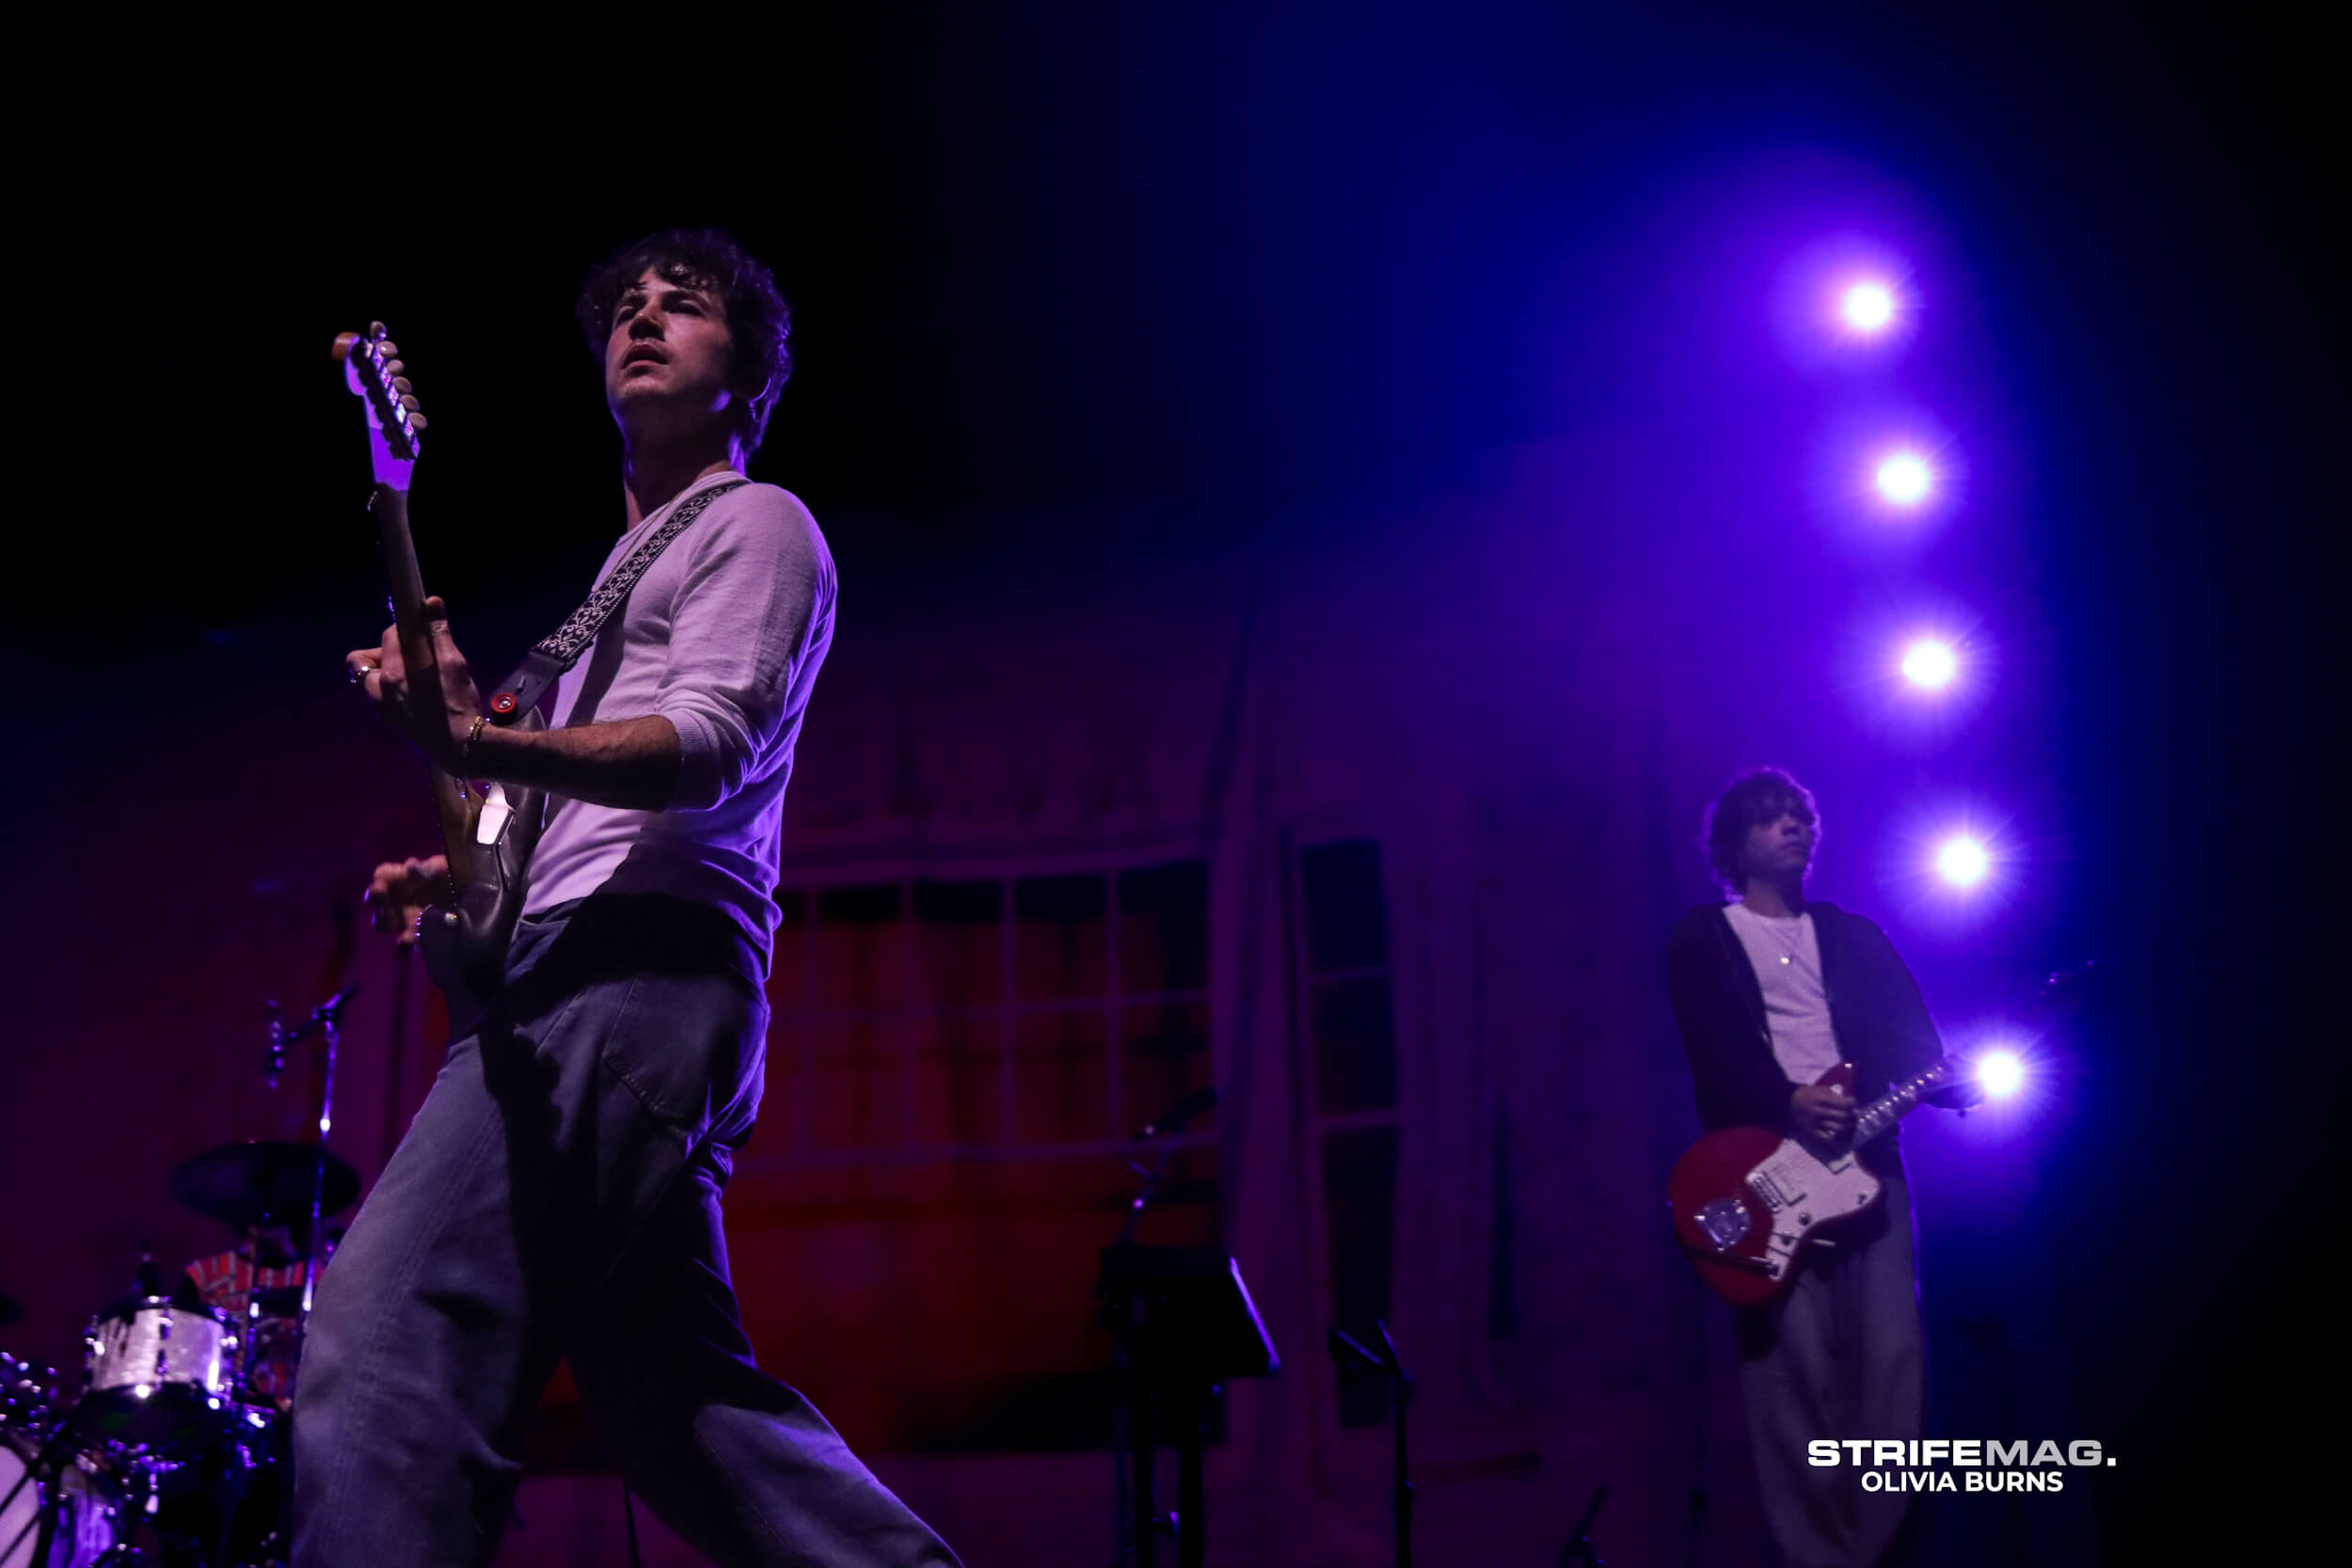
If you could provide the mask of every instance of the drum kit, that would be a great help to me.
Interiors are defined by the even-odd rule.
[[[358,1197],[358,1173],[323,1146],[331,1119],[335,1014],[351,994],[347,989],[294,1029],[272,1020],[269,1064],[273,1085],[288,1046],[316,1029],[327,1044],[317,1145],[255,1142],[216,1148],[185,1161],[172,1176],[172,1195],[184,1207],[226,1224],[240,1234],[238,1249],[199,1261],[168,1287],[151,1259],[142,1259],[133,1290],[91,1317],[85,1332],[85,1375],[79,1392],[66,1398],[56,1373],[0,1353],[0,1568],[106,1568],[154,1561],[166,1568],[275,1568],[287,1560],[291,1456],[288,1431],[294,1379],[320,1267],[332,1253],[335,1233],[325,1223]]]
[[[62,1398],[55,1374],[0,1353],[0,1568],[103,1568],[149,1560],[145,1540],[168,1568],[263,1568],[284,1561],[288,1477],[287,1410],[316,1266],[332,1253],[332,1235],[315,1249],[301,1243],[321,1228],[306,1221],[341,1212],[358,1196],[358,1175],[347,1163],[310,1145],[251,1142],[212,1150],[184,1163],[173,1177],[173,1194],[184,1206],[232,1226],[242,1238],[230,1266],[242,1287],[228,1298],[235,1311],[203,1302],[187,1278],[167,1289],[150,1261],[131,1292],[93,1315],[85,1333],[86,1372],[78,1395]],[[303,1283],[272,1286],[262,1281],[298,1273]]]

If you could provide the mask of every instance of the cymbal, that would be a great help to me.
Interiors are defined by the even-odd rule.
[[[309,1145],[271,1142],[250,1142],[209,1150],[185,1161],[172,1176],[172,1196],[185,1207],[240,1228],[294,1222],[308,1217],[323,1158],[324,1180],[319,1193],[322,1218],[348,1207],[358,1195],[358,1178],[353,1167],[338,1157]]]

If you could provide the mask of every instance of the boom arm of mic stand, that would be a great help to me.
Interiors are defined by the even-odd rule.
[[[308,1037],[314,1030],[332,1027],[342,1009],[360,990],[360,982],[354,981],[313,1008],[305,1022],[290,1029],[284,1024],[281,1005],[274,999],[264,1004],[269,1016],[265,1073],[269,1086],[276,1089],[283,1069],[288,1048]]]
[[[1135,1227],[1164,1182],[1167,1168],[1176,1150],[1175,1137],[1183,1132],[1191,1119],[1216,1106],[1221,1101],[1221,1092],[1213,1085],[1184,1098],[1139,1131],[1136,1141],[1147,1143],[1166,1135],[1155,1163],[1150,1169],[1129,1161],[1129,1169],[1144,1179],[1143,1187],[1129,1203],[1127,1215],[1117,1237],[1117,1245],[1131,1243]]]
[[[1597,1485],[1574,1533],[1559,1559],[1558,1568],[1578,1568],[1579,1563],[1587,1568],[1604,1568],[1604,1563],[1591,1539],[1591,1531],[1609,1492],[1608,1484]]]

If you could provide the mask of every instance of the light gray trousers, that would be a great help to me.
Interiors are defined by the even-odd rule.
[[[1808,1462],[1808,1442],[1820,1439],[1914,1439],[1924,1434],[1925,1371],[1908,1189],[1896,1165],[1870,1214],[1833,1234],[1836,1249],[1808,1248],[1804,1270],[1778,1302],[1737,1315],[1741,1389],[1765,1516],[1788,1568],[1879,1568],[1892,1564],[1915,1493],[1865,1489],[1866,1465],[1816,1466]]]

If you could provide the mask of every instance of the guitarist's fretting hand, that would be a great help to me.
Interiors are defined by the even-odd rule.
[[[449,881],[447,857],[437,855],[378,864],[363,899],[375,929],[396,933],[401,946],[412,945],[418,939],[420,918],[430,905],[451,903],[454,892]]]
[[[1791,1123],[1799,1134],[1823,1144],[1836,1143],[1852,1131],[1856,1107],[1852,1098],[1835,1085],[1809,1085],[1797,1088],[1791,1096]]]
[[[675,792],[683,758],[678,732],[671,720],[657,713],[548,731],[521,725],[482,726],[482,697],[452,636],[442,600],[429,596],[421,602],[425,635],[416,661],[405,657],[396,627],[387,628],[378,646],[347,652],[345,669],[391,727],[450,778],[550,789],[570,798],[624,810],[665,810]],[[412,680],[410,666],[431,659],[432,675]]]
[[[360,685],[388,723],[436,765],[451,774],[462,776],[466,742],[482,712],[480,694],[464,657],[450,633],[444,602],[435,595],[422,601],[433,647],[435,689],[411,690],[396,625],[385,629],[379,647],[351,650],[345,660],[350,678]]]

